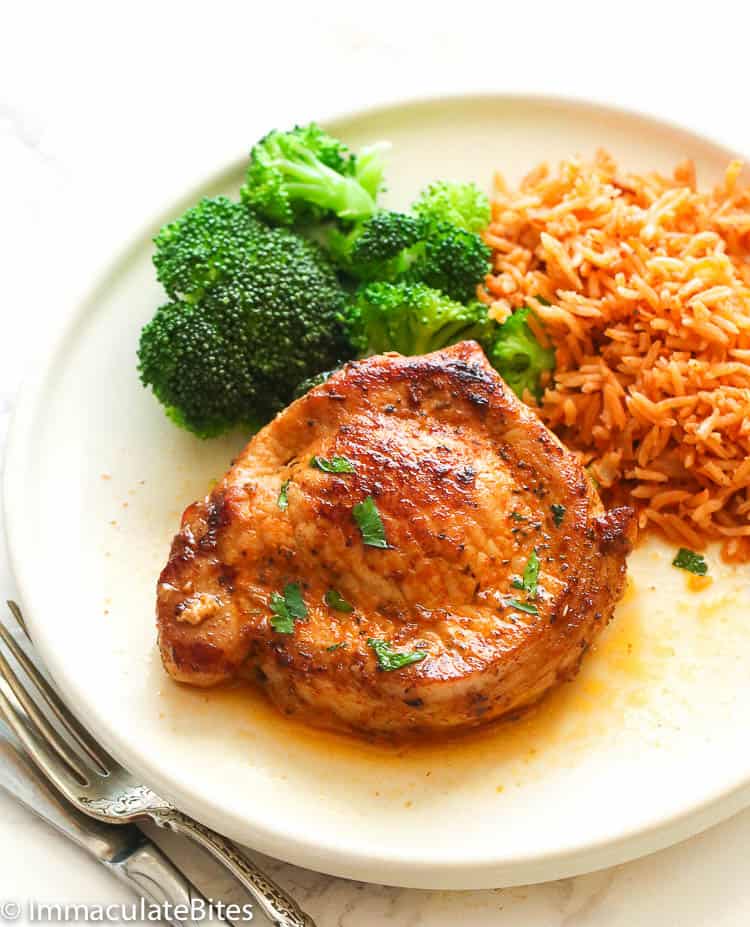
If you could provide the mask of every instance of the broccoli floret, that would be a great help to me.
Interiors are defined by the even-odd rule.
[[[422,283],[371,283],[360,288],[342,316],[350,341],[360,356],[395,351],[407,355],[424,354],[467,339],[477,340],[484,348],[490,362],[519,397],[523,399],[527,390],[539,402],[542,395],[541,374],[555,369],[555,351],[540,345],[528,324],[529,307],[518,308],[501,326],[488,317],[486,306],[476,301],[467,305],[450,300],[442,293]]]
[[[299,381],[335,366],[350,355],[338,318],[346,296],[320,247],[287,230],[270,228],[255,220],[242,229],[234,223],[235,213],[228,209],[223,225],[210,210],[211,222],[203,228],[195,215],[188,224],[174,223],[175,231],[171,241],[176,254],[189,255],[199,230],[203,230],[204,267],[214,268],[216,254],[222,254],[229,236],[235,235],[230,257],[217,276],[209,274],[211,285],[192,292],[192,302],[176,300],[158,310],[153,320],[142,331],[139,350],[139,371],[144,385],[150,386],[175,421],[202,437],[216,435],[236,425],[255,427],[268,419],[290,400]],[[180,230],[190,231],[184,243],[180,236]]]
[[[489,338],[484,339],[484,346],[489,360],[516,394],[523,400],[526,389],[537,401],[541,400],[543,391],[541,381],[542,373],[555,370],[555,350],[540,345],[528,324],[529,307],[523,307],[511,314],[502,325],[498,326]]]
[[[469,302],[474,298],[477,285],[483,280],[489,269],[490,250],[477,234],[446,222],[437,222],[396,212],[383,210],[343,232],[335,226],[328,230],[324,240],[332,260],[347,274],[358,280],[393,282],[401,280],[414,283],[421,282],[432,288],[441,290],[452,299],[461,302]]]
[[[246,182],[241,191],[242,200],[254,211],[272,223],[282,225],[318,221],[329,215],[346,220],[366,218],[375,212],[375,199],[383,179],[383,162],[379,147],[374,147],[363,152],[360,162],[341,142],[327,134],[314,124],[283,132],[274,130],[254,146],[251,152]]]
[[[467,306],[450,300],[444,294],[422,284],[401,282],[396,284],[384,283],[372,283],[360,288],[344,312],[343,321],[351,342],[360,355],[378,354],[387,351],[397,351],[406,355],[424,354],[467,339],[480,339],[485,336],[489,322],[486,308],[478,303]]]
[[[420,281],[433,288],[440,290],[457,302],[467,302],[475,298],[477,285],[483,280],[489,270],[490,250],[478,235],[446,222],[431,222],[428,226],[427,234],[422,251],[406,274],[406,280]]]
[[[259,382],[246,362],[245,354],[252,345],[240,310],[227,307],[223,314],[206,312],[205,306],[173,301],[161,307],[142,330],[139,351],[139,371],[143,384],[151,386],[156,397],[166,408],[167,414],[179,425],[204,438],[216,436],[239,423],[255,429],[261,422],[255,417],[263,397],[258,392]]]
[[[298,383],[308,377],[333,367],[349,355],[337,319],[345,302],[345,294],[319,246],[285,229],[269,229],[254,251],[252,267],[229,287],[215,289],[215,299],[241,305],[252,328],[255,346],[251,359],[253,368],[261,372],[274,398],[273,411],[277,411],[289,401]]]
[[[260,227],[259,223],[245,207],[223,196],[211,199],[205,198],[174,221],[164,226],[154,239],[156,248],[153,259],[158,278],[171,299],[197,302],[206,290],[228,275],[236,275],[247,261],[248,243],[257,237]]]
[[[431,222],[446,222],[474,233],[480,232],[489,224],[491,215],[488,196],[473,183],[462,183],[446,181],[437,181],[426,188],[413,205],[413,212]]]
[[[423,225],[420,220],[402,213],[383,210],[363,222],[355,224],[348,232],[342,232],[337,226],[330,229],[326,238],[326,246],[332,259],[343,271],[359,280],[392,280],[407,270],[410,260],[408,249],[420,242],[423,231]]]

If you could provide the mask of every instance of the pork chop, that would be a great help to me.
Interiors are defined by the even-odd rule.
[[[255,680],[282,711],[318,725],[389,734],[435,733],[477,725],[529,706],[560,681],[574,676],[585,650],[609,620],[623,588],[633,526],[633,511],[624,507],[607,512],[579,462],[501,380],[475,342],[466,342],[422,357],[385,354],[349,364],[287,408],[253,438],[209,497],[188,507],[158,584],[157,608],[161,654],[166,670],[179,682],[207,687],[239,676]]]

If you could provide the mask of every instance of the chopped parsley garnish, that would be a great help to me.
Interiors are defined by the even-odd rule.
[[[553,503],[550,507],[555,527],[560,527],[564,518],[566,512],[566,508],[563,504]]]
[[[308,614],[302,595],[299,583],[290,583],[285,586],[283,595],[276,592],[272,593],[270,599],[270,607],[273,614],[271,625],[278,632],[284,634],[293,634],[295,622],[306,618]]]
[[[680,548],[671,565],[700,576],[706,575],[708,571],[708,566],[705,560],[704,556],[686,548]]]
[[[536,597],[540,564],[535,548],[533,549],[524,570],[523,577],[514,577],[511,581],[511,586],[516,589],[525,590],[529,599],[533,599]]]
[[[511,512],[511,518],[516,521],[523,522],[527,521],[527,517],[522,514],[514,511],[515,512]]]
[[[526,591],[529,598],[533,600],[536,596],[540,564],[539,559],[535,549],[533,549],[525,567],[522,580],[522,588]]]
[[[325,458],[317,456],[313,456],[310,461],[310,466],[314,467],[326,473],[354,473],[356,469],[354,463],[347,458],[342,456],[334,456],[330,458]]]
[[[507,600],[508,605],[520,611],[530,614],[535,615],[539,614],[537,606],[532,603],[525,603],[513,598]]]
[[[377,659],[379,669],[383,671],[394,671],[415,663],[419,662],[427,657],[427,652],[417,650],[410,652],[402,652],[394,651],[388,642],[382,639],[368,638],[368,644],[375,652]]]
[[[335,644],[328,646],[326,649],[327,652],[333,652],[339,649],[343,649],[346,645],[343,643],[335,643]]]
[[[325,593],[324,600],[328,606],[337,611],[350,613],[354,611],[354,607],[343,598],[337,590],[333,589],[330,589]]]
[[[387,549],[389,546],[385,536],[385,529],[374,499],[371,495],[353,507],[353,514],[361,533],[362,539],[365,545],[383,549]]]
[[[290,480],[286,480],[281,486],[277,501],[278,508],[283,511],[286,511],[288,507],[288,489]]]

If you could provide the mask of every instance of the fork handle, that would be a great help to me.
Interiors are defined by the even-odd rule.
[[[153,904],[163,906],[167,903],[171,908],[171,916],[168,922],[174,927],[190,927],[200,922],[200,914],[196,913],[194,920],[192,914],[196,902],[200,902],[207,917],[212,905],[185,876],[154,844],[144,839],[140,846],[133,852],[121,858],[110,861],[105,864],[110,871],[139,895]],[[188,913],[185,919],[177,919],[178,907],[186,908]],[[218,923],[226,924],[220,917]]]
[[[316,927],[314,922],[280,886],[262,872],[238,846],[226,838],[173,808],[151,811],[149,815],[156,824],[187,837],[205,849],[231,872],[248,891],[260,908],[275,927]]]

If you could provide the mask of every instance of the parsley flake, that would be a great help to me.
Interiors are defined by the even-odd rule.
[[[385,534],[385,529],[374,499],[371,495],[353,507],[353,514],[361,533],[363,543],[368,546],[384,549],[389,547]]]
[[[325,603],[331,608],[337,611],[350,613],[354,611],[354,607],[342,597],[338,591],[334,589],[329,589],[325,594],[324,599]]]
[[[339,649],[344,649],[347,644],[339,642],[329,646],[325,648],[327,652],[333,652]]]
[[[538,577],[540,566],[540,562],[535,549],[533,549],[524,570],[521,587],[526,591],[528,598],[535,599],[537,592]]]
[[[278,508],[282,511],[286,511],[288,507],[288,488],[291,480],[287,480],[281,485],[277,501]]]
[[[679,568],[700,576],[706,575],[708,571],[708,566],[703,555],[696,553],[689,549],[681,547],[673,560],[672,565]]]
[[[270,607],[273,614],[271,625],[278,633],[287,634],[293,634],[295,622],[306,618],[308,614],[302,595],[299,583],[290,583],[285,586],[283,595],[276,592],[272,593],[270,599]]]
[[[514,598],[511,598],[506,601],[508,605],[520,611],[530,614],[535,615],[539,614],[537,606],[532,603],[522,602]]]
[[[553,522],[556,527],[560,527],[564,518],[566,512],[566,508],[563,504],[553,503],[550,508],[552,514]]]
[[[354,463],[347,458],[342,456],[335,456],[328,458],[313,456],[310,461],[310,466],[327,473],[354,473],[356,469]]]
[[[388,642],[382,639],[368,638],[368,644],[374,651],[377,658],[378,668],[383,671],[394,671],[415,663],[419,662],[427,657],[427,652],[417,650],[410,652],[399,652],[394,650]]]

